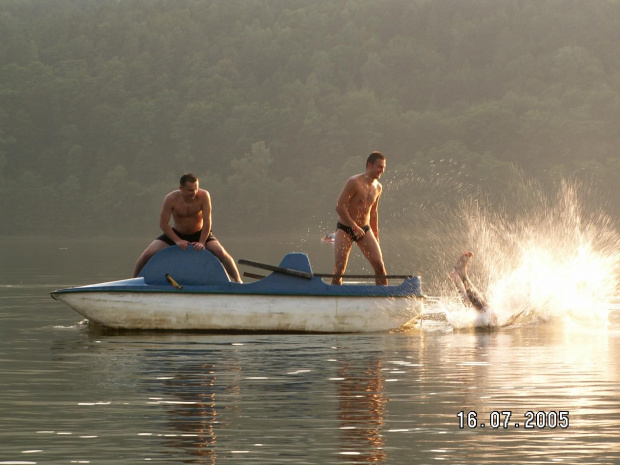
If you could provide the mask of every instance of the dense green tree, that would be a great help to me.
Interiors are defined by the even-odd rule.
[[[332,218],[335,198],[347,177],[363,170],[363,162],[371,150],[381,150],[389,157],[385,184],[397,192],[407,192],[424,204],[458,202],[459,194],[447,184],[456,182],[461,192],[485,191],[499,197],[511,166],[550,185],[558,175],[592,178],[608,196],[610,210],[620,214],[620,195],[615,188],[619,174],[620,108],[620,2],[609,0],[576,1],[556,0],[354,0],[338,2],[327,0],[121,0],[3,0],[0,15],[0,207],[8,222],[4,233],[20,233],[43,221],[46,233],[116,233],[121,223],[125,232],[152,233],[162,196],[173,188],[183,171],[195,171],[212,193],[219,225],[234,228],[239,221],[265,231],[285,225],[303,230]],[[408,200],[393,195],[384,201],[385,210],[397,214]],[[29,214],[14,215],[17,206]]]

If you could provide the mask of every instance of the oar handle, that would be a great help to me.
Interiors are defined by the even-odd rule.
[[[244,277],[248,277],[254,279],[261,280],[259,279],[264,279],[266,276],[248,272],[244,272],[243,275]]]
[[[171,283],[171,285],[177,289],[182,290],[183,288],[183,286],[179,284],[167,273],[166,272],[165,276],[167,280]]]

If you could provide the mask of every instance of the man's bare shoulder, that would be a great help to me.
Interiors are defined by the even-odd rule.
[[[164,203],[174,203],[178,201],[181,197],[181,194],[179,190],[175,190],[167,194],[164,199]]]
[[[350,177],[346,182],[346,186],[353,188],[357,188],[363,182],[364,178],[364,173],[360,173]]]
[[[202,203],[206,201],[210,201],[210,195],[208,191],[204,189],[199,189],[196,195],[196,198]]]
[[[176,206],[180,200],[180,191],[173,191],[166,195],[162,203],[162,211],[174,212]]]

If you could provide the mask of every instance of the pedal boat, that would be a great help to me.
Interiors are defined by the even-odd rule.
[[[231,282],[220,261],[208,251],[183,250],[173,245],[155,254],[136,278],[62,289],[51,292],[53,298],[62,302],[93,323],[106,327],[121,329],[223,331],[311,332],[330,333],[381,332],[398,328],[421,314],[423,307],[420,278],[416,276],[407,277],[398,285],[379,286],[372,284],[331,285],[324,282],[320,275],[314,275],[307,255],[303,253],[288,253],[277,267],[242,260],[238,263],[254,264],[272,271],[268,276],[250,283]]]

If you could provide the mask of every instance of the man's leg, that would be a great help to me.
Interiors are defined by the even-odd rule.
[[[357,243],[363,253],[369,261],[376,275],[386,275],[386,271],[380,246],[371,229]],[[388,282],[387,278],[376,278],[376,285],[387,285]]]
[[[471,301],[464,286],[460,276],[455,267],[448,275],[449,277],[454,284],[458,291],[464,304],[468,306],[471,305]]]
[[[458,260],[453,270],[449,274],[450,279],[453,281],[462,297],[465,304],[470,303],[479,311],[478,316],[474,322],[474,326],[485,326],[492,327],[498,325],[497,315],[492,311],[483,296],[471,282],[467,273],[467,268],[469,261],[473,256],[473,252],[465,252]]]
[[[476,309],[482,311],[488,308],[488,304],[482,295],[473,284],[470,280],[467,273],[467,268],[469,261],[473,256],[473,252],[464,252],[457,262],[454,269],[460,278],[465,289],[469,300]]]
[[[163,241],[156,239],[147,247],[138,259],[134,267],[133,275],[134,279],[140,272],[153,255],[159,251],[169,246],[168,244]]]
[[[205,245],[205,249],[209,251],[215,255],[220,261],[224,267],[230,278],[234,281],[241,283],[242,281],[237,267],[234,260],[230,254],[225,250],[218,240],[209,240]]]
[[[349,235],[344,230],[339,229],[336,231],[334,243],[335,259],[334,275],[343,275],[346,269],[353,241]],[[340,285],[342,284],[342,277],[333,277],[331,283],[331,284]]]

